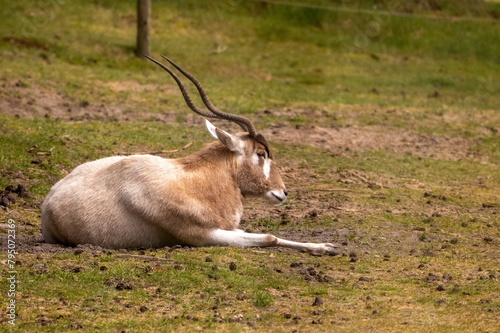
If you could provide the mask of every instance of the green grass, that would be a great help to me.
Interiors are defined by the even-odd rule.
[[[422,107],[450,104],[461,101],[475,107],[486,108],[498,105],[497,88],[498,44],[495,23],[432,21],[393,17],[386,29],[382,29],[379,36],[370,39],[367,45],[346,50],[341,44],[330,42],[333,35],[352,43],[372,18],[368,15],[328,12],[317,19],[329,26],[318,29],[312,28],[299,17],[305,9],[274,5],[270,5],[261,10],[238,6],[234,9],[224,7],[213,10],[188,3],[155,3],[154,19],[153,54],[163,53],[190,65],[190,70],[198,75],[213,93],[213,99],[219,102],[222,92],[224,107],[246,113],[275,106],[305,105],[316,107],[320,104],[371,102],[376,104],[410,106],[418,103]],[[136,59],[131,53],[134,41],[133,7],[117,5],[112,2],[97,2],[93,5],[74,2],[71,7],[66,5],[56,6],[42,24],[38,24],[36,38],[27,31],[16,36],[19,26],[29,25],[30,20],[36,23],[40,9],[29,7],[34,16],[20,22],[14,18],[18,8],[6,8],[3,13],[5,24],[3,28],[5,35],[34,40],[47,47],[48,51],[26,48],[3,41],[0,45],[7,53],[3,61],[9,63],[9,71],[22,77],[30,76],[35,81],[43,75],[43,81],[51,81],[55,90],[83,100],[103,98],[103,102],[110,103],[118,97],[94,81],[120,81],[123,68],[128,69],[129,79],[144,83],[171,83],[170,79],[152,65]],[[140,101],[134,100],[133,94],[124,92],[121,100],[135,111],[144,111],[144,100],[148,99],[147,110],[160,111],[158,96],[140,96]],[[19,52],[35,55],[31,62],[38,70],[28,72],[18,61],[11,62]],[[85,23],[93,33],[88,33],[71,15],[87,17]],[[228,50],[219,54],[212,53],[216,44],[226,45]],[[437,102],[426,97],[438,90],[443,98]],[[163,107],[183,108],[179,98]],[[276,33],[277,38],[268,40],[276,29],[287,33]],[[373,87],[380,91],[379,95],[368,93]],[[463,38],[461,31],[467,31],[467,38]],[[256,78],[260,79],[259,85],[253,84]],[[416,36],[407,35],[411,32],[420,33]],[[297,36],[286,38],[295,31]],[[223,11],[223,19],[219,16],[218,11]],[[91,68],[101,68],[97,73]],[[267,26],[264,32],[257,30]],[[9,53],[13,46],[15,52]]]
[[[17,326],[9,326],[3,304],[0,330],[14,332],[37,331],[135,331],[284,332],[294,331],[489,332],[498,327],[498,237],[499,179],[500,77],[498,4],[475,1],[432,1],[416,7],[404,2],[394,11],[434,18],[382,14],[392,3],[385,1],[292,1],[299,6],[241,1],[153,1],[152,56],[168,55],[199,78],[219,108],[250,117],[259,129],[285,127],[291,134],[294,129],[356,129],[440,140],[455,139],[466,145],[469,153],[460,158],[420,155],[417,150],[399,153],[388,145],[373,149],[349,149],[339,152],[317,144],[306,135],[294,144],[279,136],[271,144],[284,173],[291,197],[284,205],[271,208],[249,200],[243,226],[248,230],[268,232],[305,241],[330,241],[342,243],[341,257],[318,257],[286,250],[219,248],[98,251],[42,253],[21,241],[40,236],[40,204],[52,185],[81,163],[110,155],[178,149],[192,142],[190,148],[162,155],[173,159],[199,150],[211,137],[191,116],[171,78],[155,66],[134,56],[135,30],[135,3],[106,0],[95,1],[9,2],[2,5],[0,39],[0,186],[24,184],[31,195],[0,211],[1,236],[5,238],[7,219],[15,219],[19,245],[31,249],[17,254]],[[365,10],[372,12],[330,11],[323,6]],[[7,276],[6,252],[2,250],[1,276]],[[8,290],[7,279],[0,280],[0,291]],[[321,297],[325,304],[313,307],[314,297]]]
[[[68,172],[77,165],[87,161],[104,157],[114,154],[122,154],[146,151],[151,152],[176,149],[184,146],[202,135],[186,127],[171,126],[154,122],[134,123],[125,124],[117,122],[102,122],[72,123],[38,119],[32,120],[18,119],[0,114],[1,123],[0,128],[0,147],[2,168],[33,173],[33,177],[40,178],[37,186],[31,189],[37,195],[46,194],[53,179],[47,179],[44,174],[38,177],[37,172],[47,173],[57,178],[61,178]],[[201,138],[189,150],[202,148]],[[0,176],[0,182],[4,188],[10,180]]]

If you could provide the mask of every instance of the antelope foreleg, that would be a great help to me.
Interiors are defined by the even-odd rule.
[[[247,233],[240,230],[224,230],[218,229],[210,232],[200,246],[225,246],[248,247],[272,247],[274,246],[285,247],[308,252],[315,254],[322,254],[337,255],[340,253],[337,249],[340,245],[329,243],[304,243],[285,240],[269,234],[265,234]]]

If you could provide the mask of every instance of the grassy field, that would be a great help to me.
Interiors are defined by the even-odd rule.
[[[342,243],[341,256],[315,256],[283,249],[185,248],[110,250],[86,245],[71,249],[42,243],[40,229],[40,205],[52,185],[81,163],[105,156],[171,150],[161,156],[175,158],[194,152],[211,139],[199,118],[187,109],[173,81],[154,65],[134,56],[135,30],[135,5],[133,1],[50,1],[2,2],[0,36],[0,187],[23,185],[28,193],[12,193],[13,200],[0,206],[1,331],[12,332],[59,332],[70,331],[139,332],[202,331],[215,332],[494,332],[498,330],[500,307],[499,263],[500,189],[500,4],[477,1],[357,1],[290,1],[286,3],[247,1],[153,1],[152,57],[166,54],[198,77],[219,108],[248,116],[271,143],[291,195],[282,206],[271,207],[259,201],[249,202],[241,226],[250,232],[268,232],[293,240]],[[15,225],[15,253],[9,257],[8,230]],[[9,324],[9,303],[15,300],[16,325]],[[236,129],[223,121],[217,125],[228,130]]]

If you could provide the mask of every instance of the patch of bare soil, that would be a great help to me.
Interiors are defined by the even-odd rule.
[[[318,148],[327,150],[336,155],[345,155],[351,152],[359,152],[367,150],[388,150],[397,154],[409,154],[421,157],[428,157],[447,160],[458,160],[473,157],[474,155],[470,148],[470,141],[462,138],[452,138],[429,135],[418,135],[409,131],[385,128],[380,126],[360,127],[355,126],[330,128],[315,126],[299,126],[291,127],[284,124],[275,124],[270,128],[262,131],[263,135],[271,141],[299,144],[306,144]]]
[[[56,244],[49,244],[45,243],[41,234],[42,233],[31,234],[25,233],[27,234],[16,234],[16,248],[18,252],[23,253],[55,253],[72,252],[76,249]],[[7,234],[2,234],[0,237],[1,242],[0,242],[2,250],[5,250],[7,243]]]
[[[355,152],[361,152],[367,150],[386,150],[399,154],[410,154],[415,156],[449,160],[457,160],[474,157],[474,152],[470,149],[474,142],[470,139],[445,137],[433,135],[419,135],[411,131],[380,126],[373,126],[361,127],[355,126],[335,127],[300,125],[292,125],[285,123],[273,123],[266,129],[262,129],[261,133],[270,141],[308,145],[329,151],[333,154],[343,156]],[[53,91],[48,87],[31,87],[28,83],[21,81],[12,82],[5,79],[0,83],[5,92],[0,95],[0,112],[24,118],[38,118],[45,117],[70,121],[94,120],[107,121],[122,121],[152,119],[168,123],[175,123],[178,112],[172,111],[167,111],[161,114],[144,112],[131,113],[121,107],[102,104],[92,104],[86,101],[77,100]],[[163,91],[177,91],[177,87],[170,85],[161,86],[150,84],[142,85],[134,81],[95,83],[118,93],[125,91],[141,93],[159,89]],[[319,110],[286,110],[263,111],[275,115],[302,116],[312,119],[323,119],[325,115]],[[204,119],[193,113],[183,114],[188,124],[197,126],[202,125]],[[227,123],[221,126],[228,127]]]
[[[411,131],[380,126],[373,126],[361,127],[356,126],[336,127],[301,125],[292,125],[285,123],[275,123],[260,131],[270,141],[308,145],[328,151],[332,154],[343,156],[368,150],[387,150],[397,154],[410,154],[415,156],[449,160],[457,160],[474,157],[474,153],[471,148],[474,142],[470,139],[454,138],[432,135],[419,135]],[[94,120],[109,121],[122,121],[152,119],[163,122],[170,123],[175,122],[179,112],[171,111],[160,114],[144,112],[131,113],[120,107],[101,104],[92,104],[88,102],[74,99],[55,92],[48,88],[32,87],[23,81],[12,82],[4,80],[1,87],[11,92],[0,96],[0,112],[24,118],[36,118],[45,117],[70,121]],[[130,91],[138,93],[161,89],[167,91],[178,89],[172,85],[159,86],[151,84],[142,85],[133,81],[123,82],[96,82],[116,92]],[[278,116],[282,114],[303,116],[316,119],[325,115],[319,110],[287,110],[263,111]],[[188,124],[197,126],[202,125],[203,119],[192,112],[184,115]]]
[[[21,80],[17,81],[2,80],[0,85],[4,91],[0,96],[0,112],[20,118],[34,119],[35,118],[43,118],[58,119],[68,121],[101,120],[99,121],[123,121],[153,119],[160,121],[172,123],[178,114],[174,112],[166,112],[162,114],[144,112],[136,113],[131,113],[119,106],[100,104],[93,104],[86,101],[69,97],[61,93],[57,93],[50,89],[50,82],[47,87],[33,87],[27,82]],[[141,85],[133,81],[126,81],[124,82],[96,82],[97,85],[102,85],[116,92],[130,91],[138,93],[145,92],[157,89],[161,89],[165,91],[172,90],[173,86]]]

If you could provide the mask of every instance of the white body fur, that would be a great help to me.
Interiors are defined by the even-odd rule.
[[[245,196],[261,196],[275,204],[286,200],[286,192],[278,171],[264,146],[251,138],[245,133],[233,135],[216,128],[207,121],[207,128],[212,135],[219,140],[203,150],[186,157],[174,160],[147,155],[121,156],[109,157],[80,165],[66,177],[53,186],[42,206],[42,232],[45,240],[50,243],[60,243],[73,246],[80,244],[93,244],[108,248],[154,248],[179,244],[198,246],[229,246],[254,247],[283,246],[311,252],[336,254],[335,245],[329,244],[299,243],[280,239],[272,235],[245,233],[238,229],[243,210],[243,201]]]

